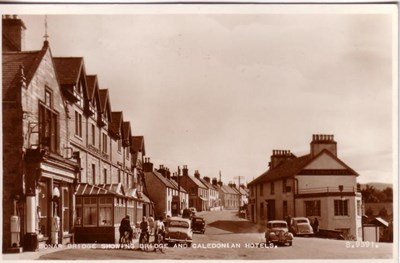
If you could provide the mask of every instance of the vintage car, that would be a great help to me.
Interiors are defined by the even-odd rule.
[[[192,243],[193,232],[192,231],[191,222],[189,219],[178,217],[171,217],[167,220],[165,228],[166,229],[165,236],[165,241],[168,243],[183,243],[190,247]]]
[[[189,208],[191,211],[193,216],[195,216],[197,212],[197,209],[195,207],[191,207]]]
[[[314,234],[313,229],[308,218],[304,217],[295,217],[291,219],[291,223],[290,230],[295,236],[313,236]]]
[[[203,234],[205,233],[205,222],[204,218],[196,216],[195,216],[191,218],[192,224],[192,231],[195,232],[199,232]]]
[[[288,226],[286,222],[287,221],[279,220],[273,220],[267,222],[267,228],[265,233],[266,243],[269,244],[273,243],[275,245],[284,245],[288,244],[290,246],[292,245],[293,237],[292,232],[291,234],[288,230]]]
[[[182,218],[186,218],[191,219],[192,215],[192,211],[188,208],[184,209],[183,208],[182,214]]]

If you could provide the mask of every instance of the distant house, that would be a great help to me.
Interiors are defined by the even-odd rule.
[[[222,181],[218,181],[219,196],[221,200],[221,203],[224,209],[239,209],[239,205],[240,195],[238,191],[234,188],[232,184],[228,185],[224,185]]]
[[[210,177],[205,177],[201,178],[201,177],[198,171],[196,172],[198,173],[197,177],[195,172],[195,177],[199,179],[206,187],[208,191],[207,198],[208,199],[207,206],[207,210],[213,210],[220,206],[219,205],[218,203],[219,195],[218,187],[214,186],[211,182],[211,181]]]
[[[309,148],[311,153],[298,157],[288,150],[273,150],[268,170],[249,183],[250,195],[249,200],[251,221],[264,224],[266,220],[284,219],[288,216],[304,216],[313,219],[318,217],[320,229],[343,231],[343,235],[351,235],[361,241],[362,235],[362,207],[361,194],[357,186],[357,173],[337,157],[337,144],[332,135],[314,135]]]
[[[207,197],[208,195],[208,191],[206,186],[197,178],[189,175],[187,166],[185,165],[182,170],[183,174],[180,178],[181,185],[189,194],[189,207],[195,207],[197,211],[206,211],[207,209],[208,201]]]

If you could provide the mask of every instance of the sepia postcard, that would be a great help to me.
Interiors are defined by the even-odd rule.
[[[365,3],[225,2],[111,2],[83,3],[66,2],[40,3],[1,1],[0,8],[2,19],[2,142],[1,190],[2,194],[2,261],[27,260],[189,260],[212,261],[218,260],[335,261],[367,261],[398,262],[398,3]]]

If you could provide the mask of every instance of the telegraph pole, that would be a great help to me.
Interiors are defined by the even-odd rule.
[[[240,211],[241,203],[240,205],[241,196],[242,196],[240,192],[240,180],[246,178],[243,176],[235,176],[234,179],[238,179],[238,184],[239,182],[238,186],[239,196],[239,213]]]

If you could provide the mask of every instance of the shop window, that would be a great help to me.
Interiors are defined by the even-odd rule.
[[[95,197],[84,197],[83,212],[83,225],[86,226],[96,226],[97,224],[97,198]]]
[[[49,218],[48,214],[49,210],[48,205],[48,187],[46,182],[39,182],[39,187],[37,192],[38,196],[37,217],[37,231],[40,236],[48,237],[50,233],[48,229],[48,222]]]
[[[111,197],[100,197],[99,200],[99,225],[102,226],[110,226],[113,224],[112,219],[112,203],[113,201]]]

